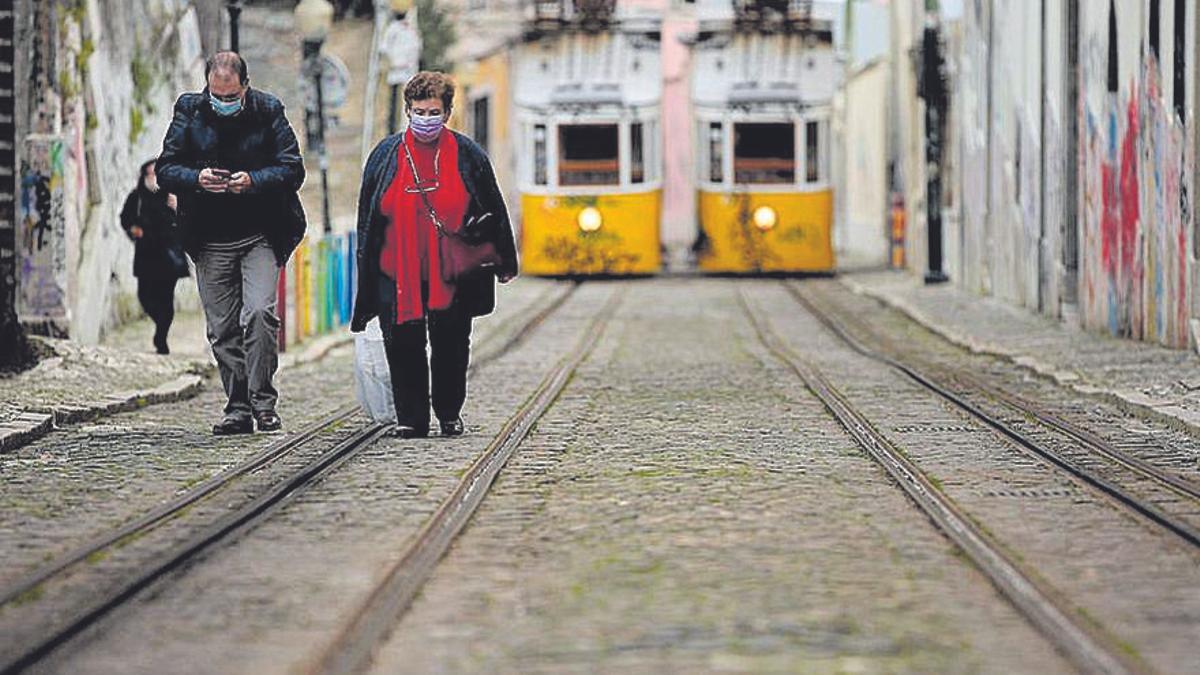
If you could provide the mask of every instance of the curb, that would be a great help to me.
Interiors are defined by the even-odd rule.
[[[196,374],[187,374],[147,391],[124,392],[105,396],[84,405],[65,405],[33,408],[19,415],[17,419],[5,424],[0,424],[0,452],[12,451],[49,434],[53,429],[66,424],[74,424],[121,412],[129,411],[155,404],[183,400],[195,396],[202,387],[203,377]]]
[[[838,280],[855,294],[869,297],[904,314],[910,319],[940,337],[973,353],[999,357],[1085,396],[1101,399],[1114,405],[1129,413],[1155,421],[1200,438],[1200,413],[1180,406],[1173,401],[1154,399],[1139,391],[1114,389],[1085,383],[1081,374],[1072,370],[1067,370],[1041,360],[1036,357],[998,344],[976,339],[937,322],[905,300],[865,285],[853,279],[843,276]]]
[[[14,419],[4,423],[0,423],[0,453],[11,451],[46,435],[53,427],[53,418],[51,414],[31,412],[23,412]]]
[[[343,332],[332,333],[315,339],[300,352],[286,352],[280,355],[279,365],[280,369],[290,368],[318,361],[322,359],[335,349],[342,346],[353,342],[353,335],[347,329]]]
[[[12,451],[46,436],[57,427],[85,422],[119,413],[132,411],[152,405],[175,402],[192,398],[200,392],[206,376],[214,374],[215,368],[210,364],[202,368],[203,374],[186,374],[146,391],[127,391],[102,396],[82,405],[62,405],[30,408],[8,422],[0,423],[0,453]],[[280,354],[280,369],[289,368],[318,361],[337,348],[353,341],[353,335],[348,332],[320,336],[300,352]]]

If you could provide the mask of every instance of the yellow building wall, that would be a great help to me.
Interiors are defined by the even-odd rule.
[[[833,217],[833,191],[794,193],[731,193],[699,191],[698,206],[701,226],[707,236],[707,249],[701,252],[698,262],[701,270],[715,272],[802,272],[833,271],[835,262],[832,245],[831,228]],[[777,225],[764,232],[753,224],[752,215],[759,206],[771,206],[778,215]]]
[[[509,50],[503,49],[480,59],[459,65],[454,74],[456,83],[455,108],[449,121],[452,128],[472,135],[473,128],[470,121],[472,97],[485,94],[490,98],[489,123],[489,143],[486,149],[496,171],[498,183],[510,202],[516,194],[516,159],[510,123],[512,106],[510,77],[511,63]]]
[[[578,197],[523,195],[521,201],[524,221],[521,236],[522,271],[527,274],[548,276],[582,274],[652,274],[658,272],[662,266],[659,229],[662,194],[660,190],[642,193]],[[601,228],[594,232],[583,232],[578,225],[578,214],[588,206],[598,209],[603,219]]]

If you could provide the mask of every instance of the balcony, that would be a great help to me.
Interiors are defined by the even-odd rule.
[[[751,27],[759,29],[780,29],[792,31],[801,31],[811,29],[813,21],[813,0],[733,0],[735,23],[740,27]]]
[[[527,4],[525,14],[528,29],[527,33],[540,34],[575,27],[590,31],[600,31],[609,27],[615,18],[616,10],[616,0],[530,0]]]

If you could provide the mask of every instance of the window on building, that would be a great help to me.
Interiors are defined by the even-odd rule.
[[[484,96],[474,100],[472,103],[472,133],[473,137],[476,141],[486,152],[490,152],[489,142],[490,138],[489,132],[490,128],[490,97]]]
[[[547,185],[548,181],[547,160],[547,132],[545,124],[539,124],[534,127],[533,137],[534,143],[533,161],[534,185]]]
[[[577,124],[559,126],[559,184],[564,186],[593,185],[618,185],[620,180],[619,167],[618,126],[614,124]]]
[[[795,127],[790,123],[740,123],[734,125],[734,182],[741,184],[781,184],[794,183],[796,172],[795,141]]]
[[[723,164],[723,144],[724,136],[721,122],[713,122],[708,125],[708,135],[707,140],[708,152],[709,180],[714,183],[722,183],[724,179]]]
[[[637,122],[630,125],[631,163],[630,181],[633,183],[642,183],[646,181],[646,170],[644,132],[643,123]]]

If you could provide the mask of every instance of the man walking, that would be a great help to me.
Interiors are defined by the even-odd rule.
[[[279,272],[303,236],[307,224],[297,193],[306,176],[296,137],[285,116],[283,104],[271,94],[251,88],[246,63],[236,52],[224,51],[209,57],[205,70],[207,85],[202,92],[183,94],[176,103],[157,166],[158,181],[162,188],[178,195],[178,224],[185,249],[195,261],[199,291],[206,318],[207,332],[228,400],[222,421],[213,427],[214,435],[252,433],[256,422],[260,431],[280,430],[282,421],[276,412],[277,393],[271,381],[277,368],[279,319],[276,314],[276,286]]]

